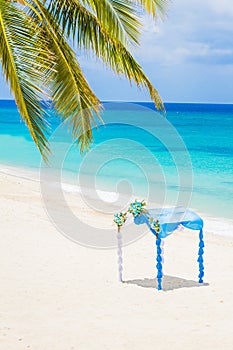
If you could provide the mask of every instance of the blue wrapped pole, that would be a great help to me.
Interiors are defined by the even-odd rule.
[[[162,249],[161,245],[162,241],[160,237],[158,236],[156,240],[157,252],[157,266],[156,264],[157,270],[157,274],[158,290],[162,290],[162,279],[163,275],[162,268]]]
[[[199,264],[199,276],[198,274],[199,279],[199,283],[203,283],[204,271],[204,258],[203,260],[204,248],[203,231],[204,230],[200,229],[199,236],[199,243],[198,258],[197,260]]]

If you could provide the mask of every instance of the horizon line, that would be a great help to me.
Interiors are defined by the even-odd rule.
[[[232,105],[233,103],[233,102],[207,102],[189,101],[165,101],[162,103],[167,104],[204,104],[223,105]],[[135,101],[125,100],[101,100],[102,103],[108,102],[121,103],[150,103],[154,104],[154,102],[150,100],[139,100]],[[15,100],[11,98],[8,98],[2,99],[0,97],[0,101],[15,101]]]

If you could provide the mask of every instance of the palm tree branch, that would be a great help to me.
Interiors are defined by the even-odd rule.
[[[76,0],[63,0],[62,5],[62,11],[59,12],[60,21],[64,21],[63,16],[66,15],[67,31],[67,35],[71,33],[77,32],[77,36],[73,38],[75,44],[77,42],[79,48],[90,49],[94,51],[97,57],[101,59],[106,65],[111,67],[117,74],[122,74],[130,80],[135,82],[139,86],[143,86],[147,88],[153,101],[155,102],[157,109],[164,111],[164,106],[160,97],[157,91],[150,82],[148,78],[143,71],[140,65],[136,61],[124,45],[124,44],[115,37],[113,33],[106,30],[98,18],[92,13],[86,9],[81,7],[78,7],[77,11],[73,11],[73,7],[69,7],[71,3],[76,3]]]
[[[43,17],[45,21],[44,29],[46,30],[46,34],[50,39],[51,48],[54,52],[57,59],[56,62],[56,71],[51,82],[52,99],[58,112],[61,114],[62,118],[70,122],[73,130],[73,136],[78,139],[78,143],[80,144],[81,150],[87,148],[92,140],[91,124],[91,120],[94,121],[94,113],[99,117],[100,102],[89,86],[83,74],[73,51],[61,34],[59,29],[53,16],[40,1],[34,0],[34,2]]]
[[[151,16],[156,17],[159,15],[163,17],[166,11],[168,6],[169,0],[129,0],[135,4],[135,2],[139,4],[141,7],[145,9],[147,13],[153,15]]]
[[[3,71],[7,82],[9,82],[11,90],[14,95],[21,116],[27,124],[31,135],[38,148],[46,160],[46,151],[48,151],[47,140],[44,133],[47,127],[47,123],[45,122],[44,113],[39,101],[44,91],[38,86],[38,80],[43,72],[47,74],[48,66],[44,62],[45,68],[40,63],[39,56],[46,63],[46,54],[43,50],[42,41],[38,48],[38,40],[37,30],[27,19],[24,12],[12,4],[5,0],[0,0],[0,46],[2,49],[0,55]],[[22,66],[20,61],[24,62]]]
[[[140,34],[141,24],[137,15],[135,8],[135,4],[128,0],[81,0],[88,10],[91,9],[101,24],[104,29],[112,32],[117,39],[121,41],[124,45],[128,46],[130,44],[138,44],[139,34]],[[78,0],[74,0],[75,4],[80,3]]]

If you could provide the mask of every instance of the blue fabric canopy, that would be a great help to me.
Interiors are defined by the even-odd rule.
[[[143,224],[147,224],[153,234],[156,235],[156,231],[152,229],[149,221],[149,217],[158,220],[161,229],[160,238],[164,238],[171,234],[174,231],[181,225],[187,228],[194,230],[202,230],[203,226],[203,220],[194,212],[190,210],[180,206],[181,207],[167,208],[160,208],[148,210],[148,215],[147,213],[139,215],[134,217],[134,221],[136,225]]]
[[[198,257],[197,261],[199,265],[199,283],[203,283],[204,271],[204,261],[203,256],[204,252],[203,221],[195,212],[180,206],[172,208],[159,208],[147,210],[145,207],[146,203],[135,200],[135,202],[131,203],[127,212],[115,214],[114,221],[117,225],[118,229],[118,256],[119,278],[122,282],[122,237],[120,233],[120,229],[125,222],[127,217],[127,213],[131,213],[134,218],[134,223],[138,225],[143,224],[147,225],[156,238],[157,262],[156,266],[157,268],[158,291],[162,289],[163,268],[162,270],[163,257],[162,240],[174,232],[180,225],[186,228],[199,231],[199,242]]]
[[[158,289],[161,290],[162,288],[162,279],[163,275],[162,266],[162,249],[161,247],[162,239],[167,237],[181,225],[189,229],[195,230],[199,230],[199,242],[198,259],[197,259],[199,266],[199,283],[203,283],[204,271],[203,257],[204,251],[203,228],[203,220],[194,212],[188,209],[181,207],[176,207],[172,208],[160,208],[148,210],[145,212],[134,216],[134,222],[138,225],[142,224],[146,224],[149,228],[152,233],[156,236],[157,256],[157,273]],[[151,218],[153,220],[158,220],[160,229],[159,233],[154,230],[150,222]]]

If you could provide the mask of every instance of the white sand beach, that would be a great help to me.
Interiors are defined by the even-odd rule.
[[[233,239],[205,233],[205,285],[197,284],[198,266],[196,261],[197,257],[198,237],[197,233],[178,232],[165,240],[164,291],[157,291],[154,277],[156,270],[154,237],[149,233],[141,239],[123,249],[124,259],[124,283],[118,282],[117,259],[116,250],[98,250],[83,247],[67,239],[57,231],[47,215],[40,194],[39,183],[5,174],[0,174],[0,189],[1,193],[0,210],[0,248],[0,275],[1,285],[0,304],[0,349],[5,350],[64,350],[73,349],[77,350],[124,349],[130,350],[153,349],[165,350],[198,349],[233,349],[233,336],[231,328],[233,323],[232,273],[233,269]],[[70,205],[81,206],[81,199],[70,194]],[[94,219],[101,227],[101,220],[110,220],[97,212]]]

